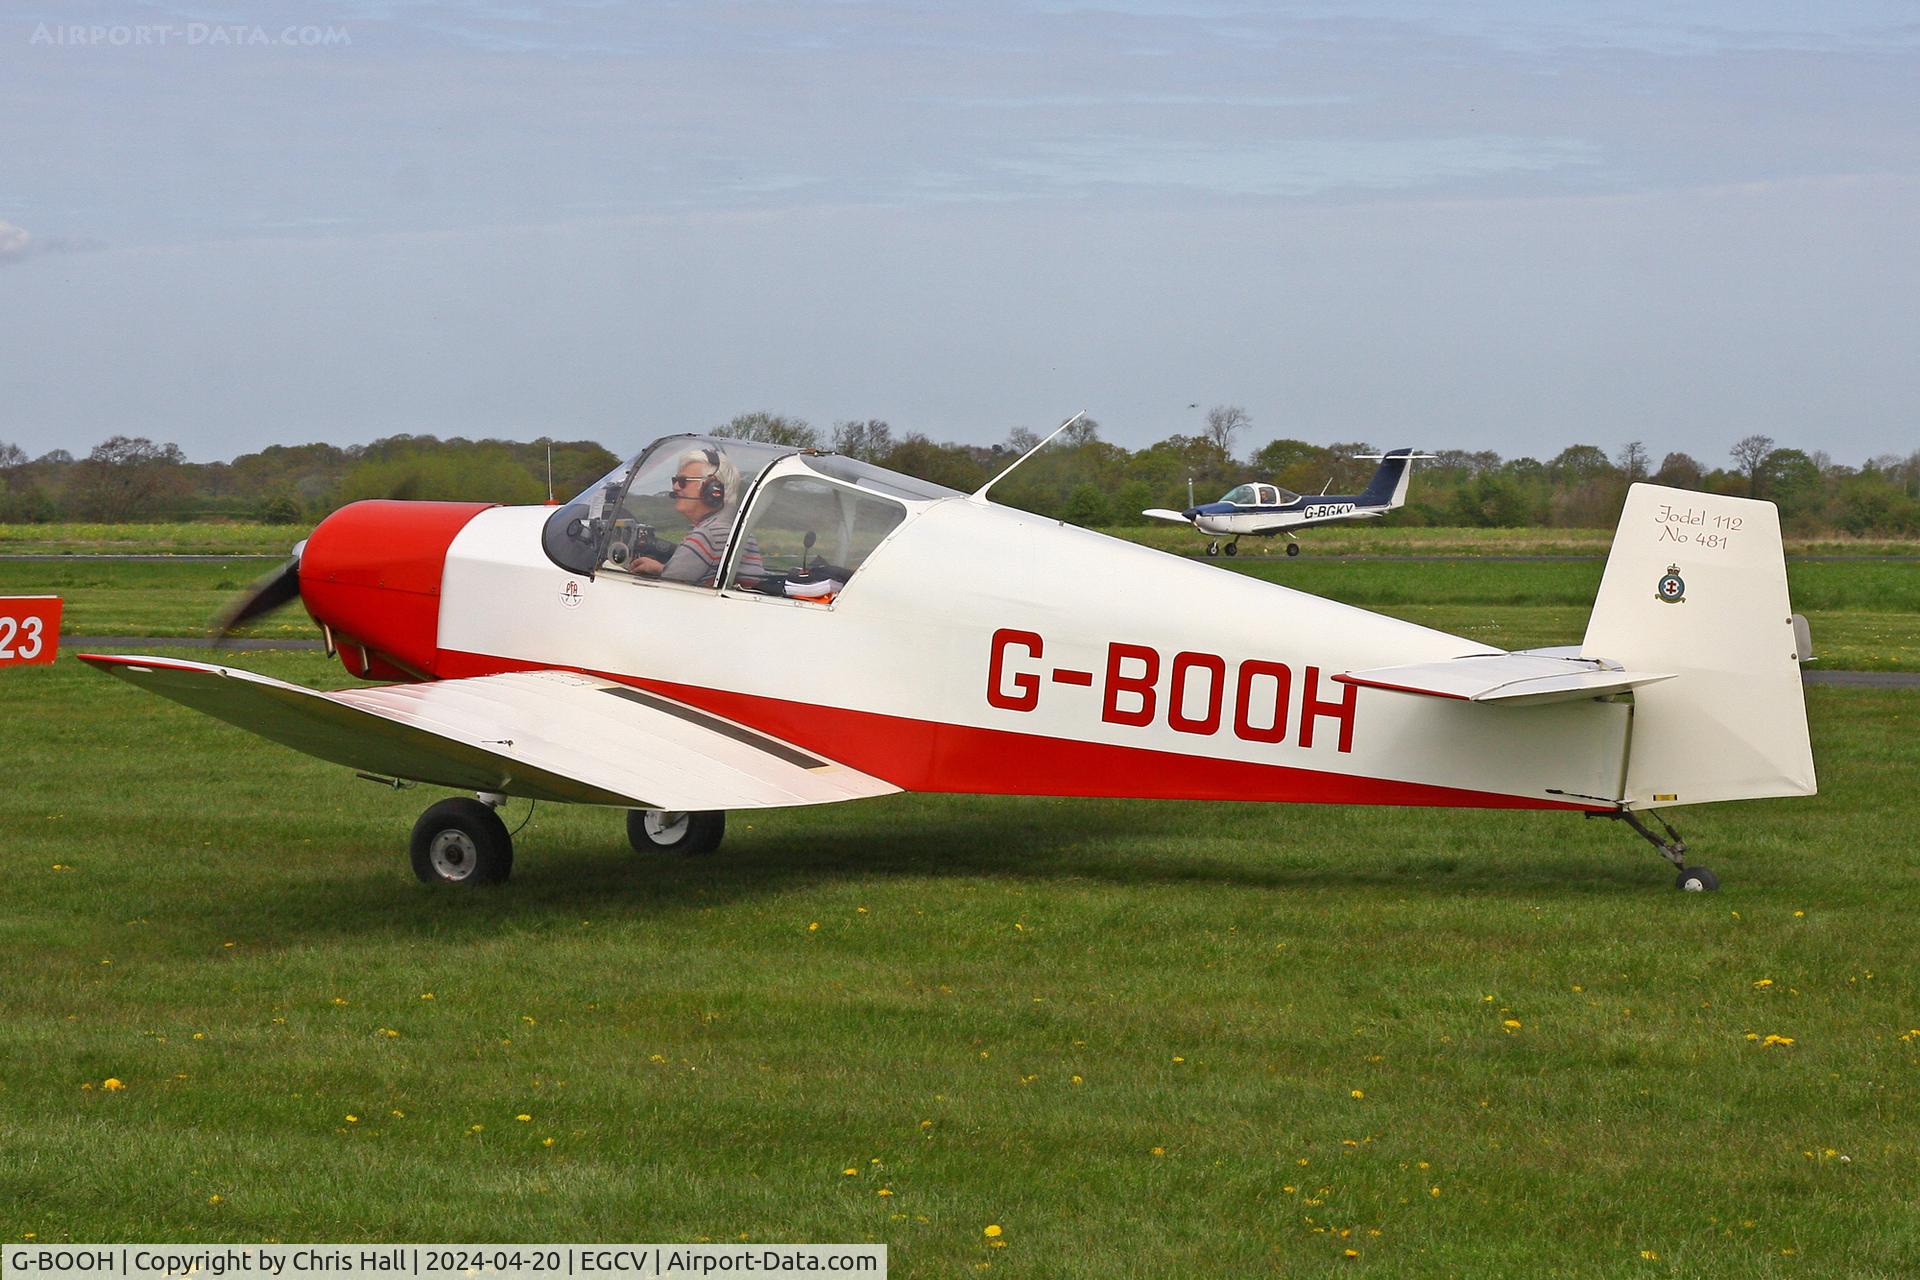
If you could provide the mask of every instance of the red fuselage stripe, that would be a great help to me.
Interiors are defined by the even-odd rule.
[[[953,724],[793,701],[607,672],[584,673],[647,689],[762,732],[910,791],[959,793],[1577,810],[1606,807],[1202,756]],[[440,675],[454,677],[549,668],[554,665],[442,650],[437,665]]]

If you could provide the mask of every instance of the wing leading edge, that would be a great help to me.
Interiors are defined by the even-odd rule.
[[[677,702],[609,680],[564,671],[546,670],[323,693],[249,672],[210,664],[137,656],[79,655],[100,670],[283,745],[347,767],[443,786],[565,802],[667,810],[708,810],[776,807],[825,803],[897,792],[894,785]]]

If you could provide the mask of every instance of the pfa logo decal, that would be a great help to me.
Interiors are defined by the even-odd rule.
[[[569,579],[566,583],[561,594],[561,601],[564,606],[570,609],[579,607],[581,600],[581,590],[577,580]]]
[[[1660,578],[1657,588],[1657,598],[1664,603],[1676,604],[1685,602],[1685,584],[1680,575],[1678,565],[1670,565],[1665,575]]]

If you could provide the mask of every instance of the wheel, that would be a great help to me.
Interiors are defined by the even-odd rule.
[[[416,876],[425,883],[486,884],[506,881],[511,873],[513,858],[511,837],[494,809],[473,798],[457,797],[438,802],[427,809],[414,826],[410,844],[411,863]]]
[[[1300,555],[1300,544],[1289,542],[1286,548],[1286,554],[1291,557]]]
[[[1229,542],[1224,549],[1224,554],[1230,557],[1237,555],[1237,542]]]
[[[1711,871],[1703,867],[1687,867],[1682,870],[1676,880],[1676,888],[1690,892],[1709,892],[1717,890],[1719,886],[1717,878]]]
[[[1208,543],[1205,554],[1210,557],[1214,557],[1219,554],[1220,548],[1218,541]]]
[[[637,852],[674,852],[689,856],[709,854],[718,847],[724,836],[726,815],[724,811],[692,811],[629,810],[627,818],[628,838]]]

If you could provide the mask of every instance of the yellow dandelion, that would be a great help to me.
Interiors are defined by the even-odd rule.
[[[554,1145],[555,1141],[553,1137],[549,1136],[544,1138],[542,1144],[545,1147],[550,1147]]]
[[[1164,1157],[1166,1150],[1162,1147],[1157,1146],[1152,1148],[1150,1154],[1154,1157]]]
[[[997,1224],[988,1224],[983,1229],[983,1233],[987,1238],[992,1239],[998,1238],[1002,1236],[1003,1230],[1001,1226]]]
[[[390,1111],[390,1116],[394,1118],[405,1118],[405,1111],[398,1109],[394,1109]]]
[[[1176,1055],[1172,1059],[1173,1064],[1184,1064],[1186,1060],[1183,1056]]]
[[[807,927],[809,932],[815,932],[820,928],[819,923],[817,921],[809,923]]]
[[[125,1087],[123,1082],[116,1078],[108,1078],[102,1082],[102,1088],[108,1091],[122,1091]]]
[[[1364,1091],[1360,1089],[1353,1089],[1350,1094],[1351,1098],[1358,1100],[1364,1099],[1365,1095]]]
[[[430,1001],[436,999],[435,993],[431,991],[420,993],[419,999],[423,1001]]]
[[[843,1170],[843,1176],[852,1177],[858,1176],[859,1170],[855,1167],[848,1167]]]
[[[357,1115],[349,1113],[344,1118],[347,1123],[352,1124],[358,1123],[359,1118]]]
[[[1643,1260],[1655,1261],[1659,1260],[1660,1256],[1655,1250],[1642,1250],[1639,1255]]]
[[[1767,978],[1754,981],[1751,985],[1755,989],[1764,989],[1773,986],[1773,979]]]
[[[515,1116],[516,1121],[524,1123],[530,1122],[531,1118],[530,1114],[524,1113],[520,1113]]]
[[[469,1133],[481,1133],[484,1129],[484,1125],[477,1123],[470,1126]]]
[[[1360,1258],[1360,1253],[1356,1250],[1352,1248],[1346,1248],[1343,1252],[1343,1256],[1350,1260]]]
[[[336,996],[331,999],[331,1003],[336,1006],[347,1006],[350,1002],[345,998]]]
[[[1429,1195],[1433,1198],[1438,1198],[1442,1195],[1440,1186],[1436,1185],[1430,1187]]]
[[[1077,1086],[1083,1084],[1083,1078],[1078,1074],[1071,1076],[1070,1081],[1071,1084]]]
[[[891,1197],[894,1193],[890,1188],[882,1187],[875,1194],[881,1197]]]

